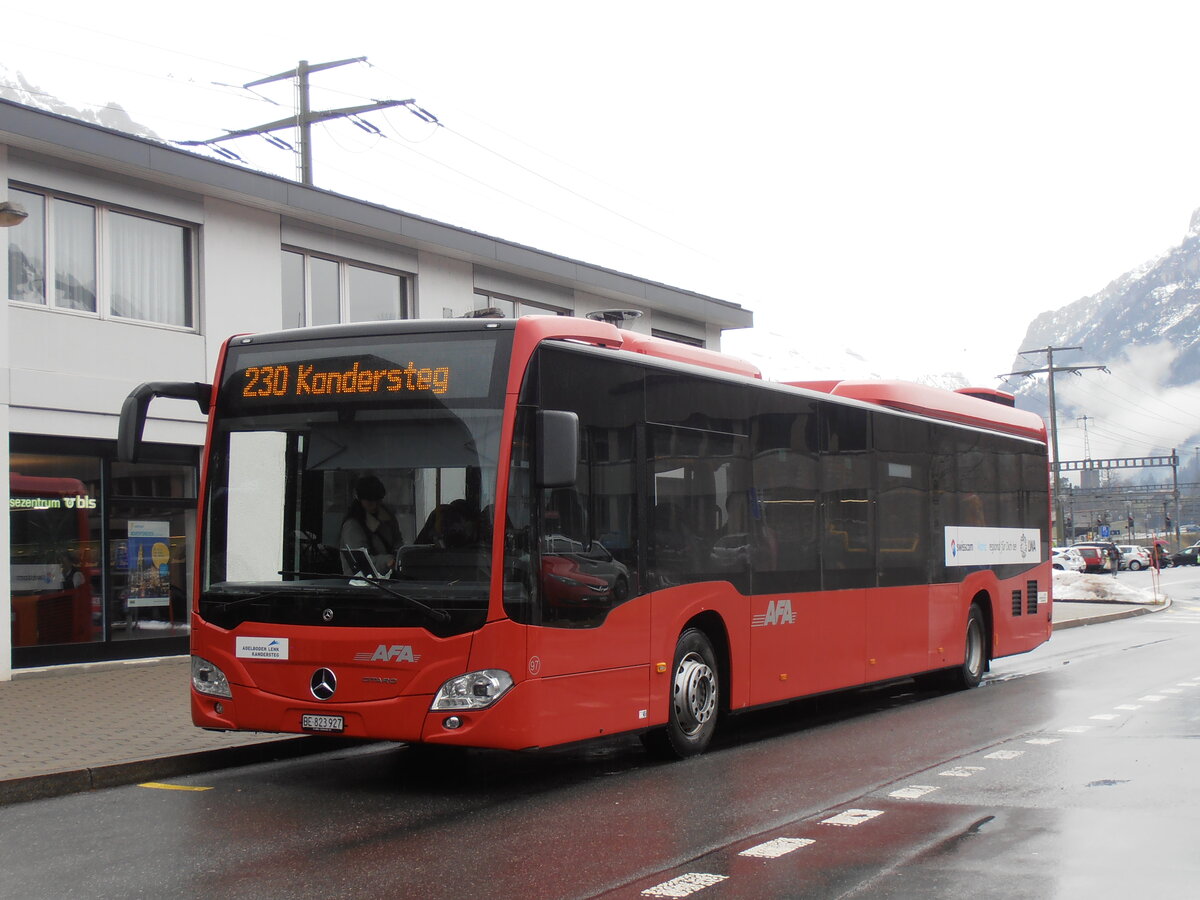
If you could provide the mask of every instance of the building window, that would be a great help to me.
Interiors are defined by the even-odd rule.
[[[569,316],[573,313],[568,309],[488,291],[476,290],[469,303],[461,306],[447,307],[442,308],[442,318],[461,317],[472,314],[479,314],[490,309],[498,310],[505,318],[517,318],[524,315],[550,315]]]
[[[700,338],[692,337],[660,329],[652,329],[652,336],[679,343],[702,348],[706,346],[705,340]]]
[[[408,291],[408,275],[394,271],[285,249],[282,253],[282,273],[284,328],[292,328],[314,325],[403,319],[407,313]]]
[[[9,296],[12,301],[35,304],[50,308],[190,329],[194,326],[193,291],[194,228],[181,224],[45,192],[10,188],[9,197],[25,206],[30,218],[9,233]]]

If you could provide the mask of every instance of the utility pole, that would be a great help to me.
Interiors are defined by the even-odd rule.
[[[224,136],[198,141],[180,141],[181,145],[194,146],[211,145],[251,135],[266,135],[288,128],[295,128],[297,133],[297,178],[302,184],[313,185],[311,125],[315,123],[398,106],[409,106],[421,119],[436,123],[436,117],[416,106],[415,99],[378,101],[369,104],[315,112],[311,110],[309,75],[319,71],[365,61],[366,57],[353,58],[310,65],[307,60],[301,60],[295,69],[247,83],[241,86],[246,89],[277,81],[294,78],[296,82],[296,112],[294,116],[252,127],[228,132]],[[274,145],[292,149],[277,138],[268,138]]]
[[[1048,375],[1048,395],[1050,418],[1050,434],[1053,459],[1052,470],[1053,498],[1055,518],[1055,543],[1061,546],[1064,542],[1064,525],[1061,492],[1061,478],[1058,466],[1060,460],[1057,430],[1057,416],[1055,394],[1055,373],[1065,371],[1077,374],[1086,369],[1097,369],[1108,372],[1107,367],[1100,365],[1074,366],[1054,366],[1054,352],[1059,351],[1079,350],[1083,347],[1049,347],[1018,352],[1020,356],[1042,352],[1046,355],[1047,363],[1045,368],[1012,372],[998,377],[1004,378],[1018,375],[1028,377],[1043,373]]]

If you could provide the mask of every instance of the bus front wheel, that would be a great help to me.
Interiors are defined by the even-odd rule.
[[[708,637],[700,629],[690,628],[680,636],[675,650],[667,727],[643,734],[643,741],[648,750],[656,756],[680,759],[698,755],[706,749],[715,732],[720,704],[720,687],[716,657]]]

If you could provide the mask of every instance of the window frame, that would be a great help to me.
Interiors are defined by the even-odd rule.
[[[292,254],[301,258],[302,270],[300,280],[303,296],[300,306],[304,319],[301,324],[291,324],[285,321],[282,327],[286,330],[312,325],[312,273],[311,260],[319,260],[337,265],[338,317],[336,322],[319,324],[346,324],[368,321],[398,321],[411,318],[413,301],[413,273],[390,267],[306,249],[286,244],[280,246],[281,273],[285,264],[284,254]],[[395,320],[351,319],[352,301],[350,286],[352,269],[360,269],[395,277],[401,288],[399,313]],[[286,315],[295,308],[285,296],[281,296],[281,315]]]
[[[42,300],[15,299],[11,295],[10,284],[5,284],[9,303],[20,307],[99,320],[162,328],[185,333],[199,333],[199,224],[131,207],[19,182],[9,182],[10,197],[15,190],[41,199],[41,246],[43,267]],[[113,313],[114,268],[110,255],[113,249],[114,214],[180,228],[184,234],[182,263],[184,304],[182,325]],[[55,200],[84,206],[92,209],[92,259],[95,277],[96,310],[80,309],[58,304],[54,295],[55,269],[58,250],[55,232]]]
[[[491,308],[502,308],[496,306],[496,302],[512,304],[514,315],[506,318],[518,318],[523,315],[531,315],[540,314],[572,317],[575,313],[570,309],[499,292],[474,287],[473,294],[473,311],[477,312]],[[445,309],[442,316],[445,317]]]

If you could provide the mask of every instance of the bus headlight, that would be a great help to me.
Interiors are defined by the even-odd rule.
[[[199,693],[217,697],[232,698],[230,687],[226,676],[220,669],[210,662],[198,656],[191,656],[192,687]]]
[[[466,674],[447,681],[439,690],[432,703],[431,710],[459,710],[482,709],[489,707],[513,686],[513,679],[506,671],[489,669]]]

